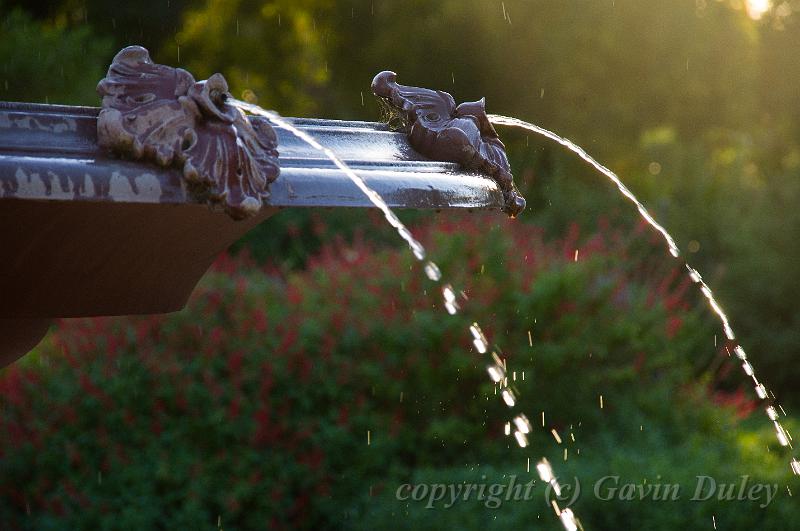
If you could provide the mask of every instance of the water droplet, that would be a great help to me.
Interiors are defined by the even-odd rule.
[[[456,301],[456,297],[452,287],[450,284],[446,284],[446,285],[442,287],[442,292],[444,300],[444,304],[446,309],[448,313],[452,315],[456,314],[459,309],[459,306]]]
[[[775,428],[776,430],[776,434],[778,441],[781,446],[788,446],[789,443],[786,432],[779,422],[774,421]]]
[[[478,351],[479,353],[483,354],[487,352],[488,348],[488,342],[485,337],[478,324],[473,322],[469,329],[473,336],[473,343]]]
[[[512,407],[515,405],[516,401],[515,397],[513,393],[510,389],[506,388],[502,390],[502,397],[504,401],[508,407]]]
[[[726,336],[728,340],[734,340],[735,336],[731,328],[727,322],[723,323]]]
[[[763,383],[758,383],[755,387],[756,394],[757,394],[760,399],[765,399],[767,395],[767,392],[765,387]]]
[[[530,422],[524,414],[521,414],[513,419],[513,421],[518,431],[524,434],[530,433],[531,427]]]
[[[574,514],[572,510],[567,508],[560,513],[559,517],[566,531],[577,531],[578,527],[576,519]]]
[[[541,480],[547,483],[551,482],[554,478],[553,470],[550,464],[546,458],[543,458],[536,466],[537,471]]]
[[[433,281],[439,281],[441,278],[441,272],[437,265],[433,262],[429,260],[424,267],[425,273],[428,278]]]
[[[747,356],[743,348],[739,345],[737,345],[734,349],[734,351],[739,359],[743,360],[747,360]]]
[[[549,483],[552,488],[556,496],[561,496],[561,487],[556,479],[549,461],[543,457],[536,465],[536,470],[539,474],[539,478],[546,483]]]
[[[487,366],[487,371],[490,377],[495,383],[498,383],[505,379],[505,374],[502,368],[498,366],[494,365]]]

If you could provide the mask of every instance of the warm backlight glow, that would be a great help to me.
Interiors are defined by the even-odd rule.
[[[746,0],[747,11],[750,17],[754,19],[758,19],[762,17],[771,7],[771,0]]]

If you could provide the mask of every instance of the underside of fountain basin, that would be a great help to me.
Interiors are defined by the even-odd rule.
[[[0,266],[0,367],[30,350],[43,336],[51,319],[65,317],[162,313],[181,310],[197,282],[218,254],[256,225],[285,208],[372,207],[362,191],[318,151],[283,130],[276,130],[279,151],[280,177],[271,183],[258,212],[239,221],[193,192],[179,169],[120,159],[98,145],[97,108],[0,102],[0,245],[3,255]],[[384,124],[308,119],[289,119],[291,123],[334,151],[394,208],[435,209],[503,209],[503,194],[494,181],[479,173],[466,171],[455,163],[431,161],[410,147],[406,135],[390,131]]]

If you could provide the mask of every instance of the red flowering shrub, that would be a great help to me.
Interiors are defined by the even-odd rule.
[[[485,375],[485,360],[472,350],[466,324],[474,318],[502,349],[511,370],[518,371],[523,411],[546,411],[554,423],[580,422],[589,429],[608,423],[619,403],[656,410],[663,407],[657,387],[672,392],[692,373],[688,354],[709,336],[690,311],[681,275],[644,265],[641,258],[654,252],[650,243],[603,228],[584,239],[574,230],[562,241],[545,242],[536,230],[492,216],[445,217],[419,233],[449,281],[466,291],[465,315],[448,316],[441,306],[440,286],[427,280],[406,249],[374,251],[364,242],[329,244],[310,260],[306,271],[281,276],[240,257],[222,256],[197,289],[186,310],[168,316],[63,320],[40,351],[0,374],[0,520],[5,528],[137,529],[252,528],[319,527],[360,515],[359,498],[416,466],[502,458],[510,444],[500,429],[509,416]],[[597,404],[598,394],[607,396],[604,419]]]

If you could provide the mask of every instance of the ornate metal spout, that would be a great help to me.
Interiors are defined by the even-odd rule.
[[[256,117],[249,120],[236,108],[225,103],[228,92],[227,82],[221,74],[215,74],[205,81],[196,82],[190,73],[182,69],[152,63],[146,48],[130,45],[115,56],[106,76],[98,85],[97,90],[102,99],[102,109],[97,120],[98,144],[127,159],[150,161],[162,167],[174,166],[180,169],[190,192],[198,200],[222,204],[229,215],[235,219],[242,219],[255,215],[269,196],[269,186],[279,175],[277,137],[267,120]]]
[[[520,213],[525,207],[525,200],[515,187],[504,147],[485,112],[485,98],[475,102],[466,102],[456,106],[454,98],[447,92],[403,85],[396,83],[396,73],[389,71],[378,73],[372,83],[372,92],[389,106],[391,126],[393,117],[399,119],[399,128],[408,134],[411,145],[420,152],[436,160],[456,162],[469,169],[478,169],[490,175],[497,183],[503,193],[505,204],[504,211],[513,217]]]

